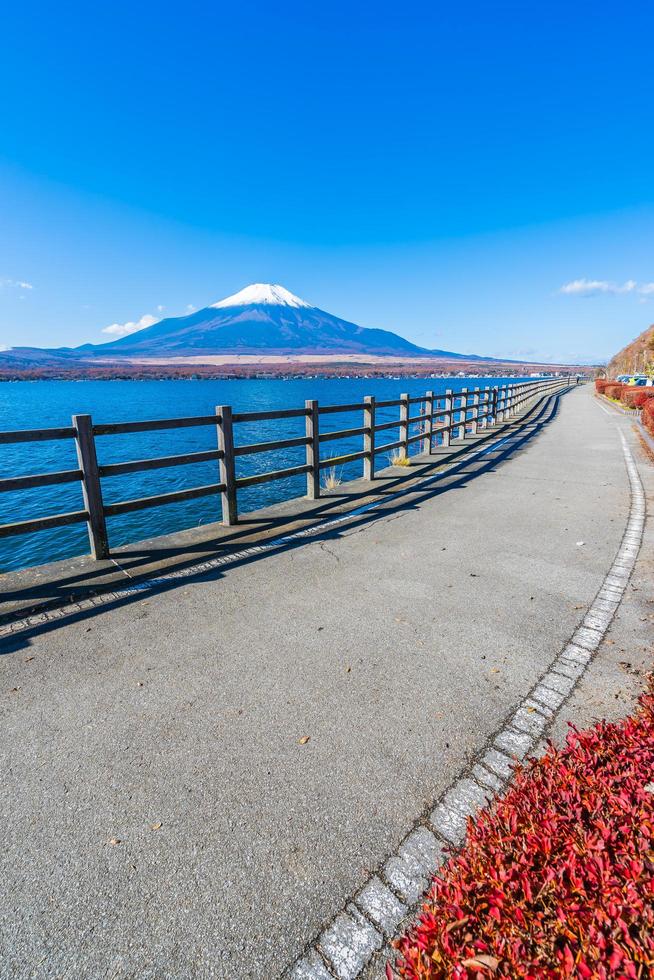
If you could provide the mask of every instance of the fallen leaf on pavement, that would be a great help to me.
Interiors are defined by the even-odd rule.
[[[299,741],[299,744],[303,745],[307,743],[310,739],[310,736],[306,735],[301,737],[298,741]]]
[[[150,829],[154,831],[161,829],[162,825],[162,823],[160,822],[156,822],[151,825]]]

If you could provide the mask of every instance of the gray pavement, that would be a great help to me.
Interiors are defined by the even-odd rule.
[[[8,644],[0,666],[4,844],[0,880],[4,895],[0,916],[3,975],[26,977],[278,977],[340,909],[477,753],[570,637],[596,593],[619,545],[629,508],[628,484],[615,422],[600,411],[588,387],[561,398],[557,415],[505,460],[501,451],[448,475],[442,482],[316,540],[188,582],[29,633]]]
[[[654,526],[650,520],[645,525],[642,545],[634,570],[619,608],[591,664],[579,684],[554,721],[550,736],[556,744],[563,744],[571,723],[582,729],[601,719],[618,720],[635,709],[637,700],[645,687],[648,675],[654,668]],[[621,429],[627,437],[636,460],[646,497],[648,514],[654,513],[654,458],[647,450],[632,423],[619,420]]]

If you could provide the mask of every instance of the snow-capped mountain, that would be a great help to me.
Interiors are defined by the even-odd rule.
[[[232,295],[211,305],[210,308],[222,308],[234,306],[259,305],[282,305],[300,308],[312,308],[310,304],[296,296],[279,284],[271,284],[255,283]]]
[[[18,347],[0,353],[0,369],[72,368],[83,364],[87,369],[125,362],[156,363],[164,358],[181,365],[186,357],[193,357],[193,364],[202,364],[201,358],[213,355],[321,355],[331,359],[345,354],[387,356],[399,359],[431,357],[448,361],[498,362],[491,358],[421,348],[389,330],[362,327],[326,312],[295,295],[279,284],[255,283],[190,315],[166,318],[114,341],[71,348],[50,349]]]
[[[386,330],[362,327],[324,311],[293,294],[280,284],[251,284],[233,295],[189,315],[164,319],[155,324],[112,342],[100,345],[84,345],[83,351],[96,357],[213,355],[229,353],[254,354],[349,354],[354,353],[403,356],[424,356],[427,352],[396,334]]]

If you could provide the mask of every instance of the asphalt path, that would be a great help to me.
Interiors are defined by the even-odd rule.
[[[168,590],[67,620],[8,647],[0,661],[0,724],[2,853],[0,927],[3,977],[168,977],[271,978],[279,976],[391,852],[416,819],[464,769],[552,660],[583,617],[619,547],[629,508],[628,484],[617,428],[585,387],[551,401],[523,439],[456,468],[439,480],[322,535]]]

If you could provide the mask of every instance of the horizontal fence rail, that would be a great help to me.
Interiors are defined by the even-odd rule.
[[[571,376],[453,391],[449,389],[439,396],[430,391],[420,396],[401,395],[396,399],[379,400],[367,395],[361,403],[320,406],[316,400],[307,400],[303,408],[233,413],[230,406],[218,406],[213,415],[181,418],[94,424],[90,415],[74,415],[70,427],[0,432],[0,445],[74,439],[79,468],[33,475],[0,478],[0,493],[75,482],[81,483],[84,509],[0,525],[0,538],[81,523],[87,524],[91,555],[98,560],[110,556],[106,518],[146,508],[213,495],[221,496],[222,523],[229,525],[238,523],[238,489],[306,474],[306,496],[317,500],[321,494],[321,471],[362,459],[365,480],[374,480],[376,456],[396,452],[398,462],[408,458],[410,445],[420,443],[423,454],[432,454],[435,445],[447,446],[509,419],[543,393],[564,389],[573,383]],[[215,426],[217,444],[215,449],[105,464],[98,463],[96,438],[114,435],[196,427]],[[106,504],[103,500],[103,480],[125,474],[204,462],[215,462],[218,482]],[[305,435],[238,446],[234,444],[234,427],[239,424],[305,418]],[[305,447],[305,463],[237,478],[236,458]],[[320,421],[323,416],[361,411],[363,425],[321,432]],[[327,458],[321,456],[321,446],[332,441],[362,437],[362,449]],[[398,409],[398,418],[378,422],[376,416],[378,409]],[[399,438],[379,444],[377,435],[391,429],[399,430]]]

